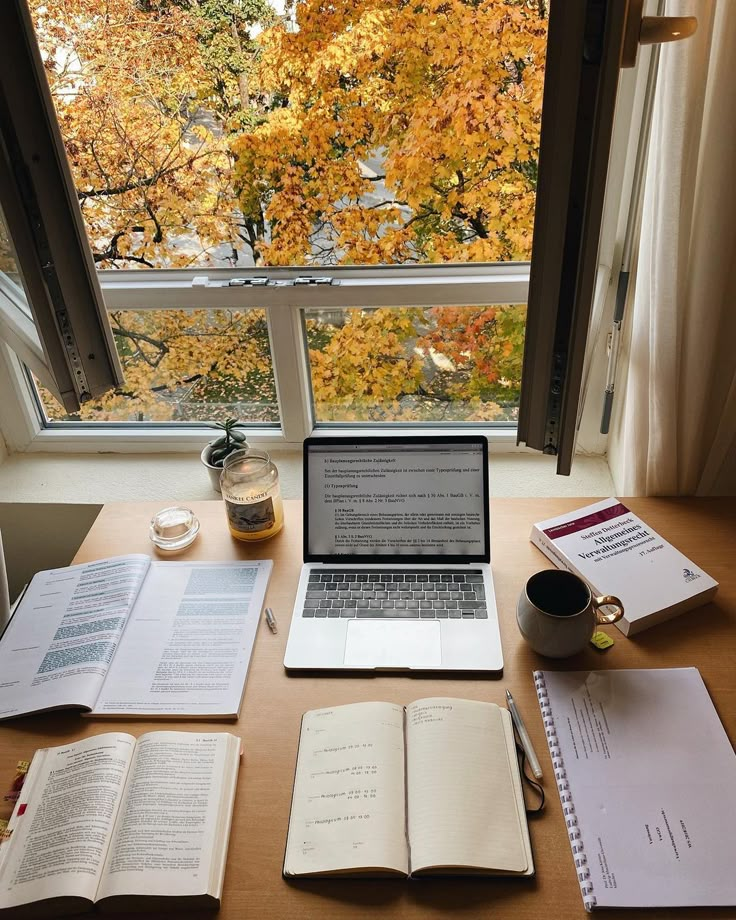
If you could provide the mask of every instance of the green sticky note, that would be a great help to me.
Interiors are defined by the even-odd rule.
[[[614,640],[608,635],[601,631],[599,631],[594,633],[590,641],[593,646],[601,650],[608,648],[614,644]]]

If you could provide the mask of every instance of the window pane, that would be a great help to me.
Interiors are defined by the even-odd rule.
[[[431,0],[418,6],[399,0],[300,0],[289,4],[273,0],[187,2],[156,0],[29,0],[93,252],[99,268],[312,264],[316,265],[525,260],[531,249],[547,24],[545,0]]]
[[[0,207],[0,273],[22,290],[22,284],[12,243],[2,209]]]
[[[214,310],[182,310],[112,311],[110,317],[118,352],[125,371],[126,386],[85,404],[77,416],[69,417],[48,392],[37,387],[48,421],[81,421],[117,422],[222,420],[231,415],[249,423],[278,424],[279,419],[265,311],[254,309],[246,311]]]
[[[513,422],[517,419],[526,311],[525,305],[497,305],[482,307],[379,308],[375,309],[306,310],[305,319],[315,419],[318,423],[341,422]]]

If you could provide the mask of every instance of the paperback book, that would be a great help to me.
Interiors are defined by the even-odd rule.
[[[272,563],[267,560],[236,562],[156,561],[144,555],[126,555],[37,573],[31,581],[0,641],[0,720],[53,709],[78,708],[96,716],[115,717],[234,719],[239,713],[250,659]]]
[[[716,581],[650,527],[616,498],[610,498],[575,511],[534,524],[530,541],[560,568],[573,572],[587,582],[595,594],[613,594],[623,602],[625,616],[615,624],[628,637],[710,601],[719,587]]]
[[[127,733],[112,732],[36,752],[0,847],[0,916],[61,916],[99,908],[114,911],[172,911],[216,908],[220,905],[240,755],[240,739],[230,733],[150,732],[137,739]]]

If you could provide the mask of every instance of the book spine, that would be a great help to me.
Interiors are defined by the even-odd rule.
[[[534,671],[535,686],[541,711],[545,733],[549,749],[567,830],[571,846],[578,880],[586,912],[596,907],[596,903],[588,862],[575,811],[575,807],[569,785],[560,747],[558,741],[556,727],[550,705],[543,671]]]

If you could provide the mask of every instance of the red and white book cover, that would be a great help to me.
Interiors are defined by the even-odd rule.
[[[629,636],[710,601],[719,586],[715,580],[657,533],[616,498],[609,498],[573,512],[534,524],[529,539],[560,568],[573,572],[586,581],[595,594],[613,594],[621,600],[625,611],[624,616],[616,625],[625,635]]]

